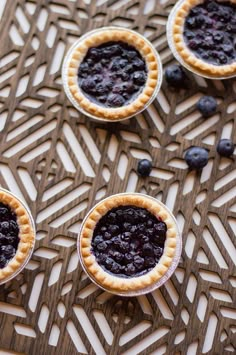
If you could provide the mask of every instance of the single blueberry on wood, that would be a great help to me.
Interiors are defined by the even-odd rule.
[[[209,117],[215,113],[217,108],[217,103],[214,97],[210,96],[202,96],[197,103],[197,109],[200,111],[204,118],[208,118]]]
[[[147,159],[143,159],[139,161],[138,164],[137,170],[138,174],[145,177],[150,175],[152,169],[152,165],[151,161],[150,161]]]
[[[187,78],[185,73],[181,66],[176,64],[175,64],[166,68],[165,73],[165,77],[166,81],[169,85],[177,88],[179,87],[183,87],[185,83]]]

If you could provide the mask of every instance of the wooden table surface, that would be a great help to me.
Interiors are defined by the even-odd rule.
[[[76,111],[65,96],[61,81],[61,64],[67,49],[82,34],[91,29],[109,24],[125,26],[137,30],[151,40],[160,54],[164,68],[175,61],[167,45],[165,28],[169,12],[175,2],[171,0],[97,0],[54,0],[0,0],[0,133],[1,137],[0,184],[15,193],[29,205],[36,223],[37,239],[34,254],[26,269],[12,281],[0,287],[0,354],[52,355],[97,354],[188,354],[236,354],[236,168],[235,155],[230,159],[221,158],[216,153],[216,143],[221,138],[231,138],[236,142],[235,114],[236,110],[236,80],[205,80],[189,73],[189,87],[176,92],[170,89],[164,80],[158,97],[147,110],[126,122],[105,124],[92,121]],[[158,198],[169,206],[177,218],[183,235],[183,248],[181,262],[171,279],[158,290],[145,296],[126,298],[112,296],[93,285],[81,270],[76,251],[76,239],[80,224],[88,209],[105,196],[124,191],[143,192]],[[209,149],[210,161],[201,173],[190,172],[183,159],[184,151],[193,144]],[[205,120],[196,109],[196,102],[204,94],[214,95],[218,101],[217,113]],[[145,179],[138,177],[136,171],[138,160],[143,157],[151,159],[154,167],[151,176]]]

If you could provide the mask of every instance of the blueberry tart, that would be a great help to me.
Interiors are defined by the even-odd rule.
[[[35,235],[29,214],[21,202],[11,194],[4,190],[0,190],[0,283],[4,282],[5,279],[8,279],[19,271],[26,262],[29,256],[35,241]]]
[[[87,216],[83,224],[79,238],[79,251],[83,266],[93,280],[102,287],[111,292],[135,292],[139,290],[144,289],[156,283],[166,274],[172,263],[176,253],[177,239],[178,232],[175,220],[163,204],[152,198],[141,194],[117,194],[109,197],[98,204],[94,208]]]
[[[157,54],[151,44],[136,32],[127,29],[115,27],[103,28],[89,33],[82,38],[73,48],[69,56],[65,67],[67,86],[69,90],[70,94],[82,110],[93,116],[108,120],[117,120],[129,117],[142,110],[152,98],[160,78],[160,65],[157,59]]]
[[[185,63],[196,70],[204,74],[217,77],[232,76],[236,74],[236,0],[221,1],[209,0],[184,0],[177,10],[173,22],[173,36],[174,46]]]

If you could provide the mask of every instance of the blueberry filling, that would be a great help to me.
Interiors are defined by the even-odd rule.
[[[120,277],[129,277],[140,276],[150,271],[159,261],[163,253],[164,245],[166,238],[166,234],[167,228],[164,222],[157,218],[146,209],[133,206],[121,206],[112,209],[100,219],[95,228],[92,240],[92,253],[94,254],[99,265],[108,272],[116,275]]]
[[[147,70],[145,62],[138,51],[133,46],[120,42],[108,42],[97,47],[93,47],[89,49],[87,54],[79,67],[78,74],[78,83],[84,94],[86,96],[92,101],[102,106],[116,108],[128,104],[136,98],[140,93],[145,84],[147,77]]]
[[[214,1],[204,1],[203,3],[192,8],[185,21],[184,30],[184,39],[187,45],[198,58],[215,65],[219,65],[230,64],[236,60],[236,5],[229,2],[219,2],[212,0]]]
[[[12,258],[13,258],[16,253],[19,241],[19,227],[18,227],[16,214],[12,212],[10,208],[6,205],[0,202],[0,269],[5,267]]]

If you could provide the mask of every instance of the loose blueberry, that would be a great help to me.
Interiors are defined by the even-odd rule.
[[[152,165],[151,161],[150,161],[146,159],[143,159],[139,161],[138,164],[137,170],[138,174],[145,177],[150,175],[152,169]]]
[[[182,87],[186,81],[186,75],[181,66],[177,65],[172,65],[168,67],[167,68],[165,72],[165,78],[167,82],[170,86],[177,87]]]
[[[215,113],[217,108],[217,103],[214,97],[210,96],[204,96],[202,97],[201,97],[197,104],[197,108],[205,118],[209,117]]]
[[[184,157],[186,162],[191,169],[199,170],[206,166],[208,162],[208,152],[206,149],[199,147],[192,147],[188,149]]]
[[[135,84],[139,85],[143,85],[146,81],[146,75],[142,72],[135,72],[133,75],[133,79]]]
[[[225,157],[229,157],[233,154],[234,150],[235,147],[233,142],[229,139],[222,139],[218,142],[217,147],[217,151],[220,155]]]
[[[159,260],[162,254],[166,236],[166,227],[165,223],[159,220],[146,209],[133,206],[120,206],[109,211],[106,215],[102,217],[95,228],[92,243],[92,251],[97,261],[100,265],[111,273],[116,274],[121,274],[127,277],[138,276],[142,275],[149,271]],[[146,258],[149,261],[145,262]]]

